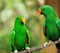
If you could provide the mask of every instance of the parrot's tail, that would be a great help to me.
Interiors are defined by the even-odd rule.
[[[57,44],[56,45],[57,49],[60,49],[60,43],[59,43]]]
[[[58,48],[57,53],[60,53],[60,43],[56,44],[57,50]]]

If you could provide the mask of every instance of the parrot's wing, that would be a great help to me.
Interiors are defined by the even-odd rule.
[[[47,31],[46,24],[44,21],[43,28],[43,32],[45,36]]]
[[[26,47],[29,47],[30,41],[30,33],[27,29],[26,31]]]
[[[47,29],[46,22],[44,22],[43,28],[43,32],[46,38],[46,42],[50,42],[49,41],[47,33]]]
[[[57,18],[56,23],[57,27],[60,32],[60,20],[58,19]]]
[[[10,41],[11,45],[14,45],[14,41],[15,35],[15,31],[13,30],[10,35]]]

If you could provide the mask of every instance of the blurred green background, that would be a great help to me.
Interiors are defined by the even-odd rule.
[[[30,47],[35,47],[36,46],[43,45],[44,41],[45,43],[45,38],[42,32],[42,26],[45,19],[43,15],[41,15],[42,18],[39,17],[37,13],[38,10],[41,5],[43,5],[47,4],[53,6],[55,8],[57,15],[59,15],[60,9],[58,4],[60,4],[59,2],[60,2],[59,0],[54,0],[56,1],[52,0],[0,0],[0,53],[11,53],[10,40],[10,38],[9,40],[11,30],[13,29],[14,23],[15,20],[17,15],[21,15],[25,17],[26,21],[26,26],[29,30],[31,35],[31,40]],[[52,46],[48,48],[40,51],[32,52],[35,53],[52,53],[50,52],[55,53],[57,52],[57,50],[55,46],[54,46]],[[55,4],[57,5],[54,5]]]

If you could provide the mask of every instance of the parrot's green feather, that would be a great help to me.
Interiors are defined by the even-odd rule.
[[[13,30],[10,35],[10,40],[12,45],[14,45],[14,41],[15,33]]]
[[[44,5],[44,6],[42,6],[40,8],[41,9],[41,12],[45,16],[45,22],[46,23],[45,26],[46,26],[46,30],[45,31],[46,32],[46,35],[45,35],[46,36],[46,41],[48,42],[49,40],[56,41],[59,38],[59,30],[58,29],[60,27],[60,20],[58,19],[57,15],[56,15],[55,10],[50,6],[49,5]],[[57,29],[56,20],[58,20],[58,26],[59,26]],[[46,32],[47,31],[47,32]]]
[[[13,49],[13,52],[16,48],[14,45],[14,44],[15,32],[13,29],[10,35],[10,41],[11,47],[13,47],[12,51]]]
[[[56,14],[54,9],[52,9],[54,8],[48,5],[45,5],[40,7],[41,13],[42,14],[45,16],[45,23],[43,27],[45,29],[43,30],[46,38],[46,42],[49,42],[49,40],[55,41],[60,39],[60,20]],[[60,43],[56,44],[56,46],[59,50],[60,48]]]
[[[21,20],[22,16],[17,16],[17,17],[14,24],[14,27],[15,35],[12,31],[11,40],[12,43],[11,44],[15,46],[17,47],[15,48],[19,51],[26,49],[27,48],[25,47],[29,47],[30,39],[30,34],[27,29],[24,23],[21,22]],[[27,41],[28,41],[28,42],[27,43]],[[14,44],[15,42],[15,45]],[[26,45],[27,45],[28,46],[26,46]]]

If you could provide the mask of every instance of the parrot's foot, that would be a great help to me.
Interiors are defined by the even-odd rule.
[[[31,51],[29,47],[26,47],[26,49],[28,52],[26,53],[31,53]]]
[[[48,42],[45,42],[44,45],[45,48],[48,44]]]
[[[59,37],[59,41],[60,43],[60,39]]]
[[[17,49],[16,51],[15,49],[14,53],[18,53]]]
[[[60,49],[60,43],[59,43],[57,44],[56,45],[57,49]]]

